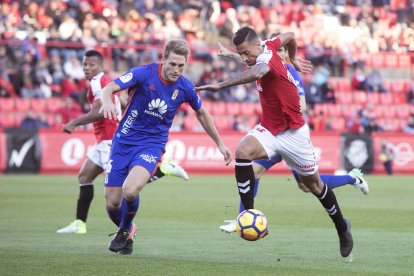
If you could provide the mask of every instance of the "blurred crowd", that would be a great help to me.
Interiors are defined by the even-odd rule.
[[[338,0],[334,1],[314,0],[295,1],[281,0],[106,0],[99,1],[86,0],[21,0],[17,1],[3,0],[0,9],[0,96],[31,98],[69,97],[80,112],[89,110],[85,100],[86,86],[81,61],[84,51],[92,48],[100,50],[106,58],[107,65],[114,77],[134,66],[159,60],[163,43],[169,38],[185,38],[192,47],[192,59],[185,72],[186,76],[196,84],[202,84],[223,79],[234,72],[244,69],[243,65],[216,56],[217,42],[230,47],[233,34],[241,26],[252,25],[264,39],[275,33],[295,31],[301,55],[313,62],[315,69],[313,74],[304,76],[306,97],[310,105],[327,102],[335,103],[335,92],[328,79],[334,77],[343,77],[347,65],[353,65],[355,70],[350,80],[352,88],[369,92],[387,93],[387,89],[383,86],[381,73],[377,70],[367,73],[364,64],[354,54],[360,52],[372,53],[385,52],[405,53],[414,51],[414,4],[412,0]],[[203,92],[203,99],[214,101],[257,102],[258,98],[254,84],[234,87],[220,93]],[[414,102],[413,89],[406,92],[410,102]],[[233,125],[241,125],[238,117]]]

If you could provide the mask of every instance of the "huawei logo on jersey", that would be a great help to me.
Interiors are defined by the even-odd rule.
[[[167,110],[167,106],[168,107],[164,101],[158,98],[159,99],[153,99],[148,105],[149,109],[151,110],[158,109],[158,111],[160,114],[164,114]]]
[[[168,107],[164,100],[162,100],[158,98],[159,99],[153,99],[148,105],[148,109],[150,110],[145,109],[144,113],[160,118],[162,121],[163,117],[161,114],[164,114],[167,110]],[[157,111],[159,112],[154,112]]]

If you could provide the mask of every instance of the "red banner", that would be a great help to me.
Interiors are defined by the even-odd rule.
[[[2,172],[4,171],[6,167],[7,157],[7,152],[6,137],[3,131],[0,128],[0,172]]]
[[[65,133],[59,132],[39,131],[39,134],[41,146],[41,172],[56,172],[60,173],[65,172],[78,172],[85,159],[88,149],[95,144],[95,138],[92,132],[76,132],[71,135]]]
[[[393,162],[393,169],[394,173],[413,173],[414,169],[414,135],[388,134],[386,135],[383,134],[379,135],[374,135],[374,160],[375,158],[374,167],[374,172],[381,172],[385,173],[384,167],[382,163],[379,159],[379,155],[381,151],[381,140],[384,138],[393,145],[395,150],[396,156]]]

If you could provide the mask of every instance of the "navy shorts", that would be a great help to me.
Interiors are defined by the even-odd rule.
[[[114,140],[113,142],[109,159],[105,172],[105,186],[110,187],[118,187],[122,186],[131,169],[136,166],[142,166],[152,175],[156,170],[158,162],[159,163],[164,152],[164,146],[155,144],[139,146],[119,143]]]
[[[262,166],[267,170],[270,168],[274,165],[282,161],[282,156],[279,154],[278,154],[269,159],[254,160],[254,162]]]

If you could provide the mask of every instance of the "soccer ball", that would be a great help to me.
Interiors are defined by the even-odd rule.
[[[255,209],[249,209],[241,212],[237,218],[236,223],[236,230],[239,236],[244,239],[250,241],[254,241],[262,238],[266,235],[267,231],[267,219],[263,213]]]

